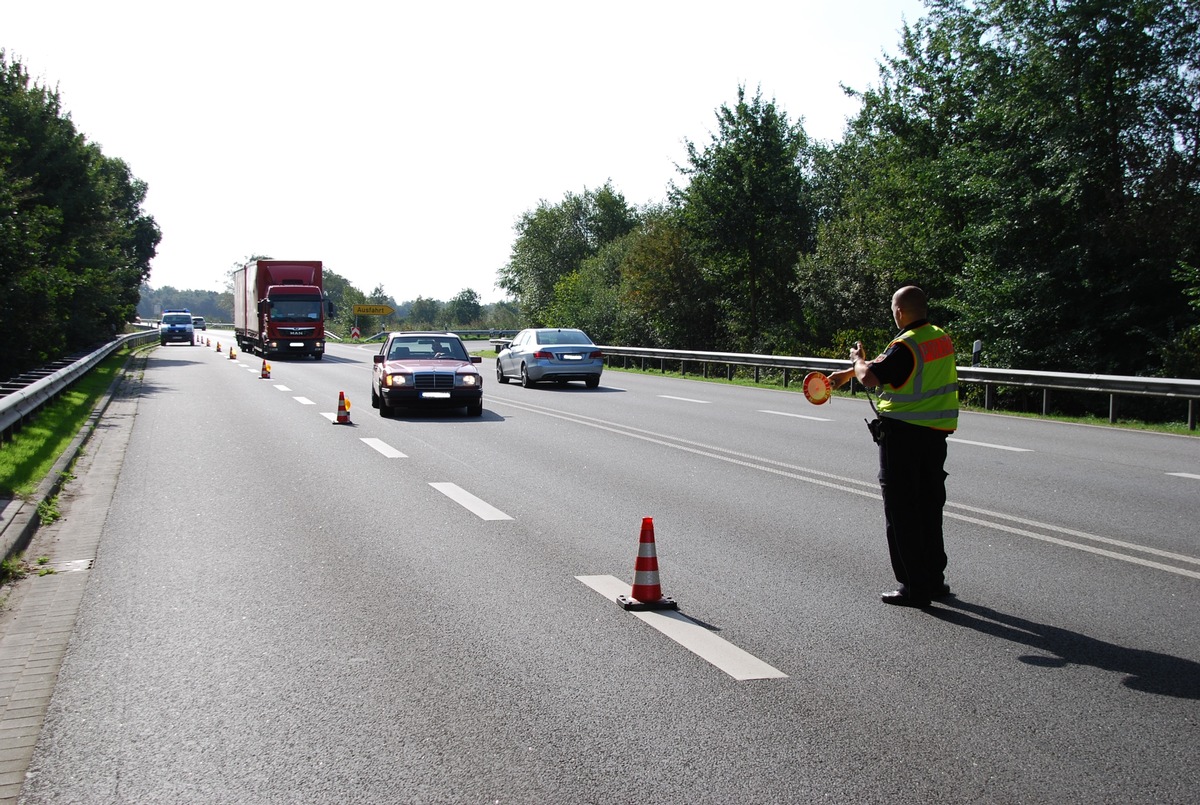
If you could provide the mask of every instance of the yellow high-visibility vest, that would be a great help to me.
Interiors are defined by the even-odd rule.
[[[948,333],[931,324],[925,324],[914,330],[907,330],[895,338],[891,344],[901,344],[912,352],[914,359],[913,371],[901,386],[893,390],[884,387],[879,394],[878,412],[881,417],[896,419],[938,430],[951,432],[956,430],[958,417],[957,378],[954,347]]]

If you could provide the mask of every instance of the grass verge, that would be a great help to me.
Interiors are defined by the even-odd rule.
[[[129,353],[129,348],[122,348],[109,356],[50,404],[44,407],[32,421],[28,422],[7,442],[0,446],[0,496],[29,498],[87,421],[93,410],[122,367]]]

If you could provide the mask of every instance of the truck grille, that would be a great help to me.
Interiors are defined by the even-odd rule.
[[[311,337],[314,333],[316,328],[310,327],[279,327],[278,332],[281,337],[296,338]]]
[[[418,389],[452,389],[454,386],[454,375],[450,373],[423,372],[414,374],[414,386]]]

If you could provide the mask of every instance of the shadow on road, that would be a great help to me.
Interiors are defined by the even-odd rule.
[[[1200,699],[1200,663],[1156,652],[1123,647],[1060,628],[1034,622],[955,598],[950,598],[939,602],[949,608],[936,607],[925,610],[928,614],[947,622],[974,629],[982,633],[1028,646],[1054,656],[1023,656],[1019,660],[1031,665],[1053,668],[1063,667],[1070,663],[1126,674],[1123,684],[1133,690],[1185,699]]]

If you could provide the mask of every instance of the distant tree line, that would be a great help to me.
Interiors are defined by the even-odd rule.
[[[6,378],[60,356],[109,339],[133,319],[141,284],[147,276],[161,236],[155,220],[141,211],[147,185],[133,176],[125,162],[104,155],[97,144],[89,142],[62,111],[58,94],[32,83],[26,69],[0,49],[0,325],[5,343],[0,352],[0,378]]]
[[[952,331],[962,353],[980,339],[988,365],[1079,372],[1200,377],[1200,4],[1186,0],[926,0],[927,16],[903,29],[898,54],[881,63],[878,86],[853,94],[862,104],[838,144],[815,143],[773,103],[739,86],[735,103],[719,108],[711,142],[686,144],[687,158],[663,202],[637,210],[610,183],[537,206],[518,219],[511,255],[499,278],[531,325],[584,327],[599,343],[843,357],[855,339],[880,350],[892,335],[889,295],[904,283],[922,285],[934,301],[933,317]]]
[[[379,285],[368,294],[363,293],[346,278],[326,267],[323,271],[323,286],[335,307],[335,316],[328,326],[339,335],[348,334],[356,322],[364,336],[385,330],[402,329],[512,329],[520,327],[516,306],[513,302],[481,303],[478,293],[466,288],[447,302],[423,297],[399,303]],[[144,320],[157,320],[165,309],[186,308],[195,316],[204,316],[209,322],[233,322],[233,273],[249,260],[270,258],[252,256],[228,269],[226,288],[222,291],[182,290],[167,286],[155,289],[143,284],[136,314]],[[354,305],[387,305],[395,311],[391,316],[354,316]]]

